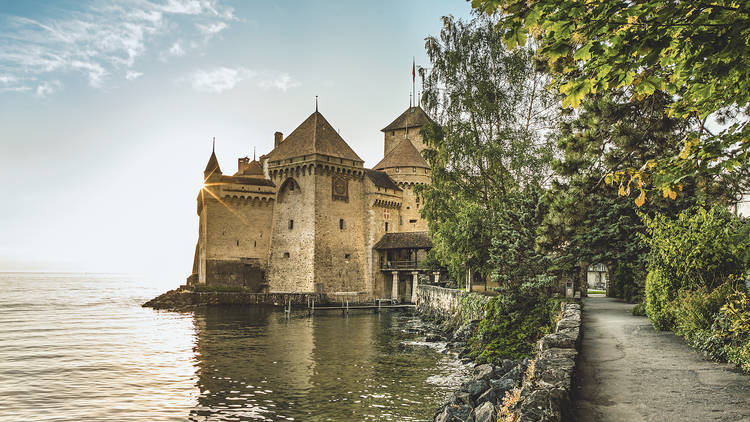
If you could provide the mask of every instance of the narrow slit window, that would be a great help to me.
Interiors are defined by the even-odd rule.
[[[294,220],[289,220],[289,230],[292,230],[294,226]]]
[[[345,226],[344,221],[344,219],[340,219],[339,222],[339,226],[340,230],[343,230]]]
[[[290,253],[288,252],[284,252],[284,258],[290,258]]]
[[[388,232],[389,227],[389,223],[387,222],[385,222],[385,232]]]

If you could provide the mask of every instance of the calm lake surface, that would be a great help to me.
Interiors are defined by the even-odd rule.
[[[401,313],[352,313],[347,318],[336,312],[317,313],[312,319],[300,313],[287,320],[283,313],[264,308],[231,307],[202,309],[193,313],[164,312],[141,308],[142,303],[167,289],[130,276],[91,274],[64,274],[0,273],[0,421],[67,421],[258,420],[353,421],[368,420],[427,421],[447,395],[462,381],[452,374],[466,370],[451,359],[420,343],[408,330],[417,320]]]

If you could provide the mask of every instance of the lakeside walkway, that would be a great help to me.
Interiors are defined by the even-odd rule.
[[[750,421],[750,378],[734,369],[731,365],[719,364],[707,360],[671,332],[655,332],[646,317],[631,316],[631,305],[618,300],[604,297],[584,298],[582,347],[577,368],[578,385],[574,405],[580,422],[636,421]]]

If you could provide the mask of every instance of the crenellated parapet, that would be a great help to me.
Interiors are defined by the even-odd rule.
[[[300,161],[277,164],[273,164],[269,162],[268,169],[270,178],[278,183],[278,181],[282,181],[289,177],[296,177],[318,175],[342,175],[351,178],[362,179],[365,174],[365,170],[361,165],[357,166],[350,160],[346,160],[333,157],[320,156],[316,154],[308,158],[304,161]]]
[[[397,209],[401,207],[401,201],[396,200],[392,200],[381,198],[377,198],[373,201],[372,206],[375,207],[386,208]]]

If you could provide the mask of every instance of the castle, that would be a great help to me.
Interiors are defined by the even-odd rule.
[[[238,286],[257,292],[304,292],[346,295],[353,294],[370,299],[381,298],[410,301],[416,288],[421,261],[432,245],[427,233],[427,225],[420,215],[421,198],[414,191],[414,186],[430,183],[430,167],[420,153],[426,148],[420,129],[431,121],[423,109],[417,106],[409,108],[384,129],[384,158],[372,169],[365,168],[363,161],[317,109],[285,138],[279,131],[274,134],[274,149],[259,159],[238,158],[238,172],[231,176],[222,173],[213,151],[204,172],[205,183],[198,196],[199,234],[189,284],[225,285]]]

